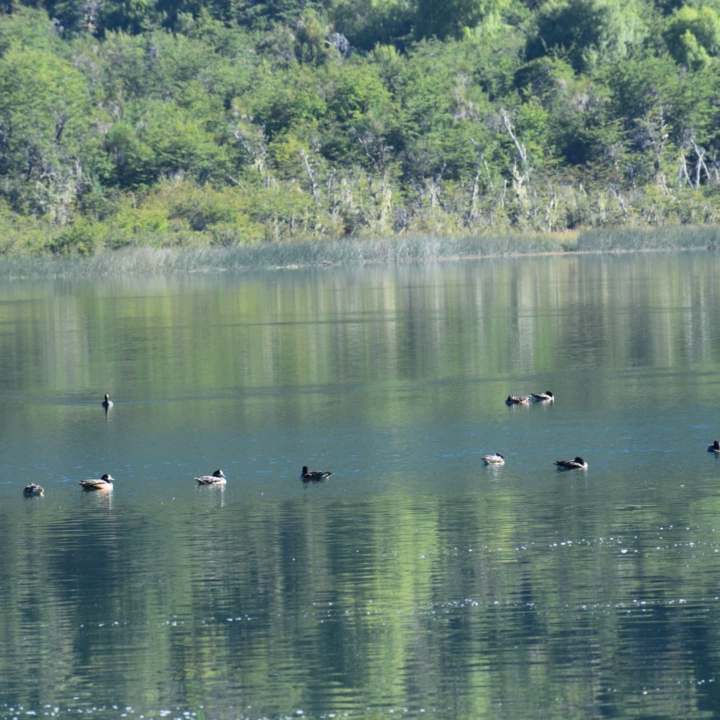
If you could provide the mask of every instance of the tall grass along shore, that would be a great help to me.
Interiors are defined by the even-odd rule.
[[[350,240],[268,243],[248,246],[179,248],[137,247],[118,250],[100,250],[90,255],[11,255],[0,258],[0,277],[17,278],[36,276],[84,276],[93,277],[124,274],[161,273],[238,272],[261,269],[291,269],[332,266],[359,266],[377,264],[405,264],[519,256],[660,251],[720,250],[720,227],[697,227],[677,226],[650,230],[622,228],[571,233],[436,238],[419,236],[378,240]]]

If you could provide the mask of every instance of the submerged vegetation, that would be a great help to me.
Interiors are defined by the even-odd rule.
[[[622,226],[720,225],[720,0],[543,0],[276,0],[87,0],[0,0],[0,254],[88,254],[124,248],[234,249],[294,241],[302,250],[343,238],[366,240],[354,250],[338,241],[325,253],[363,255],[376,238],[400,238],[399,246],[384,245],[393,256],[409,253],[462,254],[463,238],[475,237],[473,253],[490,253],[528,233],[524,248],[563,249],[565,241],[552,234]],[[620,247],[629,244],[619,233],[582,233],[577,247]],[[645,243],[703,244],[679,228]],[[413,238],[454,237],[443,250]]]

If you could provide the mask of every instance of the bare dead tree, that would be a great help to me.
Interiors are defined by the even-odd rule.
[[[687,185],[692,186],[692,180],[691,180],[688,168],[687,159],[684,152],[681,152],[680,154],[678,166],[678,182],[682,183],[683,179]]]
[[[467,220],[470,224],[475,221],[479,215],[478,210],[480,183],[481,173],[479,167],[473,180],[470,204],[467,215]]]
[[[316,174],[310,162],[309,156],[304,148],[300,150],[300,155],[307,175],[311,186],[311,194],[316,205],[319,205],[320,201],[320,197],[319,186],[316,178]]]
[[[518,139],[512,120],[509,113],[505,108],[501,108],[500,114],[504,129],[515,146],[516,154],[513,163],[512,173],[513,177],[513,184],[518,195],[523,194],[525,186],[529,179],[530,171],[530,165],[526,146]]]
[[[480,191],[483,168],[487,169],[487,164],[484,153],[480,145],[474,138],[470,140],[477,153],[477,161],[476,172],[472,184],[469,205],[465,219],[466,224],[472,224],[476,222],[480,214],[479,211]]]
[[[558,199],[556,191],[553,190],[550,198],[545,207],[545,215],[544,228],[547,232],[551,232],[554,228],[553,216],[558,204]]]
[[[696,157],[695,168],[695,188],[699,188],[703,172],[706,178],[710,179],[710,173],[705,162],[706,150],[698,145],[694,136],[689,139]]]

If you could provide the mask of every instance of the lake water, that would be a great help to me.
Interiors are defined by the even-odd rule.
[[[420,267],[89,280],[4,281],[0,294],[0,717],[195,718],[207,719],[440,717],[445,718],[710,718],[720,716],[720,463],[705,449],[720,433],[720,256],[697,254],[515,259]],[[505,407],[506,394],[551,389],[558,399],[554,406]],[[107,471],[117,479],[111,495],[83,494],[76,482]],[[222,467],[228,478],[227,489],[196,488],[192,477]],[[590,460],[587,473],[557,473],[553,460],[578,454]],[[329,482],[308,486],[298,479],[301,465],[335,471]],[[480,457],[491,450],[506,454],[505,468],[486,470]],[[45,498],[25,500],[21,488],[31,479],[45,486]],[[106,418],[99,401],[107,390],[117,402]]]

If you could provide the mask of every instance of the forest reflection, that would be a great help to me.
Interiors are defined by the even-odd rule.
[[[0,290],[0,416],[5,460],[0,483],[0,718],[51,704],[113,718],[113,703],[150,718],[166,707],[201,711],[208,717],[322,716],[385,717],[389,711],[450,717],[712,716],[720,712],[716,679],[720,670],[720,549],[716,468],[701,446],[690,463],[676,453],[712,430],[720,359],[719,272],[714,255],[558,258],[357,272],[324,271],[221,278],[9,283]],[[594,452],[588,477],[569,479],[548,467],[568,436]],[[100,464],[120,468],[114,497],[81,496],[74,481]],[[562,399],[552,408],[506,409],[501,402],[509,389],[555,389]],[[308,454],[333,465],[333,483],[303,488],[294,465]],[[197,491],[189,480],[218,456],[229,475],[227,492]],[[503,441],[516,461],[498,475],[480,472],[479,452]],[[17,480],[29,467],[48,492],[41,502],[21,502]],[[98,402],[107,388],[120,400],[105,420]]]

